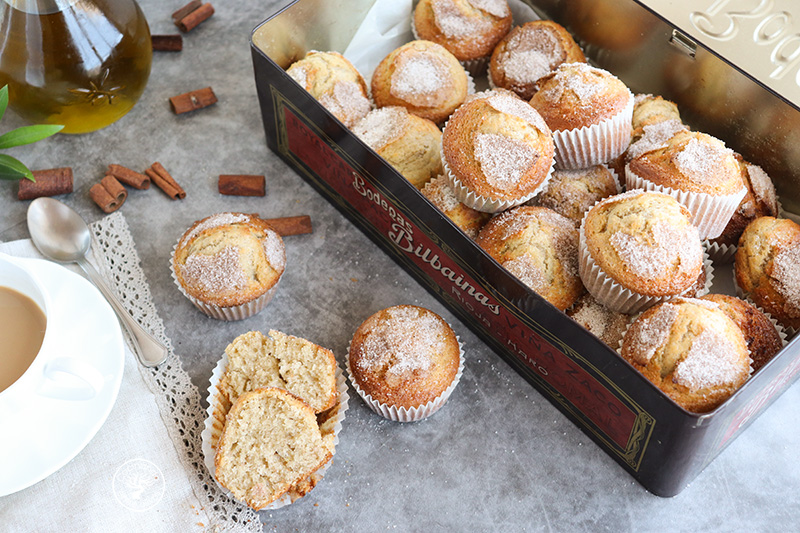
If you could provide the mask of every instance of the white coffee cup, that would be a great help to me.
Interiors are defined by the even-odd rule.
[[[64,401],[83,401],[93,399],[106,384],[103,375],[93,366],[77,358],[60,355],[57,318],[52,312],[52,304],[47,290],[34,273],[28,271],[23,262],[14,257],[0,253],[0,287],[6,287],[30,298],[43,312],[47,320],[44,337],[38,352],[29,366],[20,377],[4,390],[0,391],[0,417],[26,411],[44,397]]]

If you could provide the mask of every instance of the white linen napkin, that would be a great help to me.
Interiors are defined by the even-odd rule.
[[[94,236],[92,262],[125,293],[136,292],[136,298],[122,293],[124,304],[137,314],[150,331],[170,348],[169,360],[155,371],[140,366],[126,343],[123,379],[116,402],[107,420],[87,446],[69,463],[45,479],[21,491],[0,498],[0,529],[7,531],[79,531],[83,532],[146,531],[262,531],[257,514],[221,494],[203,465],[199,437],[205,413],[200,404],[198,391],[182,368],[163,331],[163,324],[154,309],[127,224],[121,214],[115,213],[92,225]],[[0,243],[0,251],[18,257],[42,257],[29,240]],[[109,277],[109,263],[113,264],[113,278]],[[14,458],[0,458],[0,463]]]

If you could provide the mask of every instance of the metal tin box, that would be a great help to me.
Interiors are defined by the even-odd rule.
[[[795,338],[723,405],[707,414],[690,413],[677,406],[606,345],[517,280],[480,249],[403,178],[285,74],[285,68],[311,50],[343,51],[375,0],[298,0],[260,24],[252,33],[251,46],[257,90],[269,147],[444,303],[525,378],[653,494],[675,496],[796,379],[800,366],[800,342]],[[761,165],[772,177],[786,211],[800,211],[800,107],[800,27],[791,14],[790,1],[755,2],[749,11],[724,0],[700,0],[688,8],[666,0],[526,0],[537,13],[569,28],[592,62],[618,75],[634,92],[659,94],[678,103],[685,121],[694,128],[719,137],[748,160]]]

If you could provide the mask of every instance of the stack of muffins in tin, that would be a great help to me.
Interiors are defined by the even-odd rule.
[[[505,269],[605,342],[678,404],[690,411],[707,412],[717,407],[781,348],[800,322],[800,226],[782,216],[774,187],[766,173],[715,138],[683,124],[677,105],[656,95],[634,94],[617,76],[590,64],[568,31],[552,21],[534,21],[514,26],[506,0],[420,0],[413,13],[413,40],[392,52],[377,66],[370,85],[373,108],[352,127],[354,132],[390,164]],[[708,295],[714,275],[714,266],[733,262],[738,296]],[[474,93],[474,80],[481,82],[485,73],[490,89]]]

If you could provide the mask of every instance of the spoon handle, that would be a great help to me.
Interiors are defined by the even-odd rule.
[[[115,294],[111,291],[98,271],[86,259],[80,259],[78,263],[94,284],[102,293],[115,311],[123,327],[128,334],[132,342],[132,350],[141,364],[147,367],[154,367],[164,362],[168,354],[167,349],[138,323],[125,309]]]

